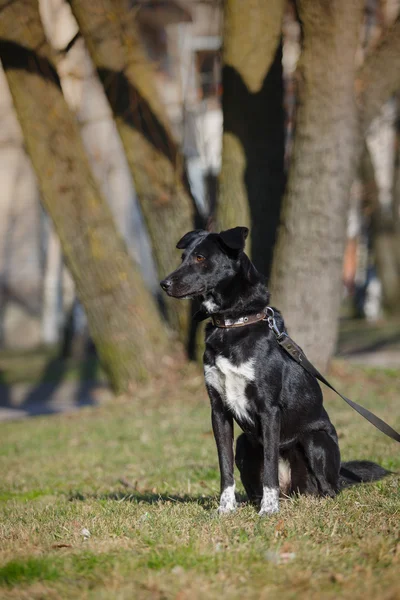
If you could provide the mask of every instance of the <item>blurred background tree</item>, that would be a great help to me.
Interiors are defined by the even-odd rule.
[[[261,0],[250,0],[244,3],[239,0],[227,0],[224,5],[223,59],[222,76],[223,97],[222,106],[224,127],[223,134],[222,160],[216,222],[222,228],[235,227],[239,222],[251,228],[248,244],[256,267],[262,272],[269,276],[285,181],[284,164],[284,122],[282,48],[281,44],[283,16],[286,3],[282,0],[274,0],[268,3]]]
[[[301,0],[297,3],[302,30],[303,46],[298,68],[298,105],[295,137],[287,187],[282,209],[281,225],[274,256],[271,289],[274,301],[282,310],[292,335],[308,351],[310,358],[325,367],[334,349],[342,289],[340,284],[346,233],[347,208],[356,162],[358,128],[354,93],[355,61],[362,18],[363,0],[357,0],[350,3],[345,0],[326,1],[322,0]]]
[[[137,269],[133,264],[117,231],[108,206],[98,190],[90,171],[76,121],[65,102],[49,45],[46,40],[36,0],[21,0],[14,2],[2,2],[0,26],[0,55],[29,154],[38,179],[44,204],[54,223],[67,263],[75,282],[78,295],[88,316],[89,328],[101,360],[116,391],[126,391],[135,380],[146,379],[153,370],[157,355],[165,349],[166,335],[154,303]]]
[[[1,0],[0,55],[5,75],[0,75],[3,140],[0,165],[4,192],[1,259],[0,338],[1,347],[56,345],[83,328],[82,304],[92,339],[116,389],[127,389],[131,381],[158,371],[168,341],[163,321],[168,321],[170,339],[186,342],[189,328],[193,336],[186,303],[166,302],[159,294],[157,281],[177,264],[176,240],[195,226],[219,230],[239,224],[251,226],[250,252],[257,267],[270,277],[273,304],[281,308],[291,334],[321,368],[325,368],[335,349],[340,310],[345,291],[357,314],[371,318],[400,311],[398,96],[400,85],[400,46],[399,1],[395,0],[291,0],[159,1],[102,0],[92,3],[76,0]],[[33,166],[38,186],[25,153],[25,147]],[[99,254],[95,250],[89,232],[93,232]]]
[[[202,225],[201,221],[194,222],[193,209],[196,210],[186,173],[185,160],[172,134],[165,108],[159,96],[155,80],[155,65],[147,58],[137,27],[137,12],[129,0],[102,0],[101,4],[91,3],[81,0],[68,0],[109,101],[123,145],[150,240],[159,281],[176,267],[175,245],[182,232]],[[184,343],[187,339],[188,317],[187,304],[163,297],[162,301],[167,303],[170,323]]]

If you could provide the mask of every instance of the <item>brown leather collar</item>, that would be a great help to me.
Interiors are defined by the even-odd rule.
[[[268,307],[265,307],[262,311],[241,317],[237,320],[231,319],[225,319],[223,315],[217,314],[211,315],[212,321],[214,326],[220,328],[233,328],[240,327],[252,324],[266,319],[268,312]]]

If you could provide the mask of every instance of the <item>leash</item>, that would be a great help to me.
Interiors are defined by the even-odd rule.
[[[343,395],[338,391],[327,380],[314,366],[308,359],[302,349],[290,338],[286,332],[280,332],[276,324],[274,311],[271,307],[267,307],[267,315],[266,319],[270,328],[273,332],[280,346],[299,364],[311,375],[323,383],[338,395],[357,412],[383,433],[392,439],[400,443],[400,434],[396,431],[384,421],[367,409]]]
[[[203,314],[200,316],[195,315],[196,320],[202,320],[210,316],[215,327],[226,329],[246,326],[261,321],[267,321],[269,327],[275,335],[278,344],[299,364],[312,376],[323,383],[338,395],[352,408],[384,434],[396,441],[400,443],[400,434],[396,431],[384,421],[367,409],[343,395],[320,373],[308,359],[303,351],[288,335],[285,331],[281,332],[278,328],[276,323],[274,310],[268,305],[266,308],[256,314],[251,314],[235,320],[231,319],[225,319],[223,315],[217,314],[213,315]]]

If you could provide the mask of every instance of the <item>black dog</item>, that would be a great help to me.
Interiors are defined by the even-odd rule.
[[[244,432],[237,440],[235,461],[250,501],[261,503],[260,516],[279,511],[279,493],[286,495],[295,493],[334,497],[344,486],[357,482],[377,480],[388,473],[382,467],[366,461],[357,461],[341,465],[337,434],[324,408],[322,395],[318,382],[298,364],[280,347],[265,320],[269,299],[265,278],[259,273],[243,251],[248,228],[237,227],[217,234],[199,230],[187,233],[177,244],[177,248],[183,249],[182,264],[160,284],[169,296],[177,298],[199,298],[205,316],[211,315],[214,321],[206,327],[206,345],[204,357],[205,380],[212,407],[212,424],[218,452],[221,480],[220,513],[236,509],[234,474],[233,418]],[[280,331],[284,330],[283,318],[275,310],[275,320]]]

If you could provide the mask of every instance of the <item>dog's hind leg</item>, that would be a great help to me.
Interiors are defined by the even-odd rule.
[[[242,483],[251,502],[259,505],[262,499],[263,493],[262,479],[264,458],[262,446],[245,434],[241,434],[237,440],[236,449],[235,462],[240,474]],[[305,455],[292,449],[279,454],[279,486],[281,495],[287,496],[294,491],[297,493],[315,493],[317,489],[316,485],[309,481]],[[295,455],[301,455],[301,458]]]
[[[243,433],[237,440],[236,447],[235,462],[240,474],[241,480],[250,501],[259,505],[263,495],[262,477],[263,469],[263,449],[261,445],[254,442],[250,437]]]
[[[282,451],[281,456],[286,464],[290,465],[290,488],[282,491],[286,496],[293,494],[308,495],[319,495],[318,486],[316,479],[310,468],[309,462],[305,455],[303,447],[299,444],[297,444],[289,450]]]
[[[308,469],[315,479],[318,489],[318,495],[333,497],[338,493],[340,485],[339,481],[340,465],[340,453],[339,448],[335,434],[324,430],[319,430],[310,433],[301,440],[301,444],[308,464]]]

